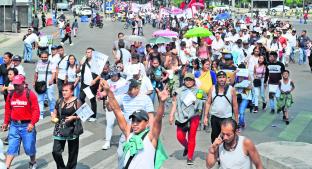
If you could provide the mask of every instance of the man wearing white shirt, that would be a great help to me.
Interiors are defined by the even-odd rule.
[[[24,63],[31,63],[32,57],[32,44],[35,43],[36,48],[39,40],[38,36],[34,33],[33,33],[31,29],[28,29],[28,35],[24,40]]]
[[[218,58],[220,55],[221,57],[221,53],[220,53],[221,51],[224,47],[224,43],[219,32],[216,32],[215,35],[215,39],[213,40],[211,45],[213,57],[214,60]]]
[[[56,83],[58,88],[59,98],[63,97],[62,96],[62,90],[65,79],[67,72],[67,66],[68,56],[65,56],[64,53],[64,49],[61,45],[56,48],[58,48],[58,52],[60,59],[57,64],[56,66],[57,68],[56,79]]]
[[[294,54],[295,48],[297,45],[297,37],[296,30],[292,30],[292,32],[291,33],[287,33],[286,36],[290,50],[291,50],[290,57],[290,61],[293,62],[294,62]]]
[[[13,63],[13,66],[12,67],[17,69],[18,70],[18,74],[20,74],[24,76],[25,76],[25,72],[23,67],[21,63],[21,59],[22,60],[20,56],[16,55],[15,56],[14,55],[12,59]]]
[[[100,75],[94,74],[96,73],[91,72],[91,67],[95,65],[91,62],[95,62],[96,61],[92,59],[92,54],[94,51],[94,49],[92,48],[87,48],[86,53],[86,58],[81,67],[81,84],[80,99],[83,105],[83,103],[85,103],[86,94],[84,90],[86,88],[90,88],[91,91],[94,97],[90,99],[91,107],[91,108],[94,113],[89,119],[90,122],[92,122],[96,121],[97,107],[96,97],[97,90],[99,85]]]
[[[115,58],[115,62],[116,64],[118,63],[122,63],[124,68],[125,68],[129,65],[131,64],[131,53],[126,49],[125,48],[125,44],[124,40],[119,40],[118,45],[118,49],[114,52],[113,53]]]

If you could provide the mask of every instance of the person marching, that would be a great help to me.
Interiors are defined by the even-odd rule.
[[[170,119],[169,121],[172,126],[174,119],[177,126],[177,139],[184,147],[183,157],[187,155],[187,165],[193,165],[193,157],[195,149],[196,141],[196,137],[197,129],[199,125],[201,115],[200,114],[203,108],[204,104],[203,100],[206,96],[205,92],[199,92],[199,89],[195,85],[195,76],[191,73],[187,73],[184,77],[184,86],[178,89],[173,95],[172,109],[170,115]],[[188,133],[188,139],[186,139],[186,133]],[[174,112],[178,109],[177,113]]]
[[[232,119],[226,119],[220,123],[221,128],[221,133],[215,140],[211,146],[210,146],[206,161],[207,168],[211,168],[216,164],[218,157],[220,161],[220,168],[243,169],[252,169],[254,164],[256,169],[264,169],[261,161],[260,156],[254,144],[250,139],[240,135],[238,135],[238,126],[236,122]]]
[[[36,133],[35,124],[39,121],[39,117],[40,111],[38,101],[36,94],[29,89],[25,87],[25,77],[19,74],[14,77],[12,83],[14,86],[14,91],[7,98],[5,106],[5,116],[4,123],[2,127],[3,130],[7,130],[10,124],[9,133],[9,143],[7,152],[6,165],[7,168],[10,168],[12,162],[15,156],[19,155],[20,144],[22,141],[26,155],[30,156],[29,169],[36,169],[37,166],[36,161]]]
[[[166,89],[160,92],[157,88],[157,92],[159,100],[159,104],[157,112],[151,122],[147,112],[143,110],[136,110],[129,116],[129,120],[131,120],[131,124],[127,123],[127,120],[123,114],[119,105],[117,101],[114,96],[113,92],[109,88],[108,84],[104,79],[104,90],[102,94],[107,96],[109,100],[109,104],[113,111],[116,117],[119,126],[121,130],[125,136],[127,141],[124,145],[123,150],[124,154],[123,155],[124,159],[123,164],[123,169],[154,169],[154,168],[158,169],[161,165],[166,155],[159,149],[163,146],[158,139],[161,131],[162,121],[163,116],[164,112],[164,108],[165,102],[169,96],[168,92]],[[162,160],[158,159],[160,154],[164,155]]]
[[[211,88],[208,94],[208,98],[205,104],[205,108],[204,113],[205,111],[204,123],[207,127],[208,123],[208,119],[209,111],[211,112],[211,125],[212,129],[211,134],[211,142],[213,143],[214,141],[219,135],[221,131],[221,127],[220,125],[223,120],[231,118],[234,116],[234,117],[237,123],[238,121],[238,106],[236,92],[235,88],[234,88],[226,83],[227,79],[227,74],[223,71],[219,71],[217,74],[217,84]]]

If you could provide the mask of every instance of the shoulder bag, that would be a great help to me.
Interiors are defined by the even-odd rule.
[[[46,70],[45,77],[45,81],[36,81],[35,84],[35,90],[38,94],[42,94],[46,92],[47,90],[47,80],[48,70],[50,62],[49,60]]]

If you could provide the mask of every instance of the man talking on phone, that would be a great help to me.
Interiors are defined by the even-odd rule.
[[[262,163],[258,152],[253,142],[249,139],[243,136],[238,136],[238,126],[236,122],[232,119],[226,119],[221,122],[221,132],[219,136],[215,140],[211,146],[210,146],[206,161],[207,168],[211,168],[216,164],[218,157],[220,161],[220,168],[225,169],[225,168],[238,169],[252,169],[253,163],[257,169],[263,169]]]

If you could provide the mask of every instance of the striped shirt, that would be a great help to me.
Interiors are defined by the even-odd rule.
[[[152,102],[149,96],[142,94],[140,94],[135,97],[131,97],[127,94],[123,97],[122,102],[121,104],[120,102],[120,106],[122,107],[123,114],[124,112],[124,117],[125,117],[128,123],[130,123],[129,117],[134,111],[141,110],[141,109],[146,111],[147,112],[154,112],[154,107]]]

